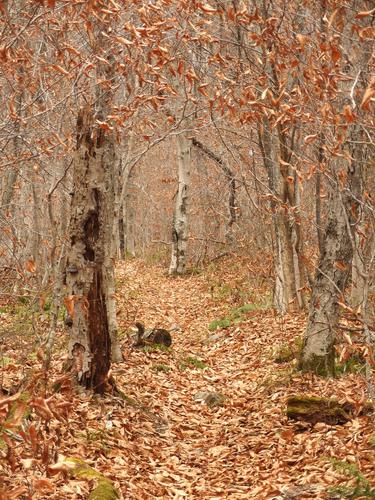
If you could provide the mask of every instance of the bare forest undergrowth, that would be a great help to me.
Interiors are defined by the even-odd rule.
[[[24,413],[18,408],[7,433],[3,434],[0,463],[0,498],[35,498],[74,499],[88,498],[96,479],[71,476],[61,457],[79,458],[112,481],[124,499],[173,498],[205,499],[226,498],[236,499],[349,498],[329,490],[341,485],[354,488],[375,481],[373,416],[360,416],[343,425],[331,426],[319,422],[315,426],[287,420],[285,413],[287,396],[295,394],[322,395],[360,404],[364,397],[365,384],[361,375],[347,374],[332,380],[301,374],[295,370],[295,360],[280,364],[274,363],[278,345],[289,345],[293,351],[306,323],[304,315],[276,316],[270,306],[270,297],[266,294],[267,284],[256,278],[256,272],[247,261],[222,262],[202,273],[180,278],[167,277],[164,268],[132,260],[118,266],[117,275],[118,320],[123,346],[124,362],[113,366],[112,373],[121,395],[109,394],[103,398],[77,392],[66,379],[63,370],[66,335],[61,329],[57,337],[52,368],[47,377],[43,375],[43,349],[34,347],[35,332],[41,339],[48,327],[47,312],[27,327],[8,304],[1,309],[2,363],[0,384],[4,391],[3,398],[11,397],[5,391],[18,386],[31,395],[23,410],[30,404],[28,424],[20,427]],[[148,327],[179,328],[173,333],[172,349],[133,349],[126,333],[135,321],[141,321]],[[344,473],[351,464],[356,466],[349,475]],[[2,419],[6,407],[0,405]],[[3,442],[13,445],[11,452]]]

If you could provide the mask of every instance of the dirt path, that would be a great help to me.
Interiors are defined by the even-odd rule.
[[[134,260],[118,271],[120,303],[124,301],[120,322],[124,328],[138,319],[150,327],[179,325],[182,329],[173,335],[173,348],[171,352],[140,352],[125,348],[127,370],[120,377],[125,393],[150,410],[146,417],[134,408],[134,420],[129,423],[128,437],[132,436],[135,451],[123,456],[127,471],[134,475],[126,487],[126,498],[260,498],[278,498],[282,489],[297,492],[297,498],[326,498],[320,490],[336,478],[332,471],[327,479],[328,464],[321,461],[322,454],[340,455],[348,437],[333,429],[328,433],[325,425],[310,433],[297,433],[295,425],[287,422],[284,413],[286,396],[296,391],[316,391],[332,394],[340,390],[339,385],[329,381],[303,380],[288,367],[276,365],[272,359],[272,351],[277,342],[292,340],[303,328],[301,317],[277,319],[270,310],[257,310],[246,312],[239,323],[219,332],[209,332],[209,323],[228,314],[228,301],[218,301],[212,290],[212,279],[206,275],[174,279],[167,277],[159,267],[147,267]],[[195,400],[194,396],[201,391],[213,391],[225,395],[223,406],[210,407]]]

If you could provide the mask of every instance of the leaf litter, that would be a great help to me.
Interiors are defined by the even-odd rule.
[[[228,316],[233,307],[243,306],[245,300],[258,305],[266,287],[260,283],[258,289],[248,290],[245,285],[253,278],[251,265],[240,258],[235,265],[224,262],[202,273],[178,278],[169,277],[161,267],[133,259],[119,265],[117,271],[117,293],[119,330],[123,344],[124,362],[112,366],[112,373],[121,395],[109,394],[102,398],[75,389],[64,375],[63,365],[66,336],[63,330],[58,333],[52,372],[43,386],[41,364],[31,356],[33,347],[22,338],[22,357],[15,336],[5,335],[12,318],[4,317],[2,356],[13,361],[2,365],[1,373],[2,401],[9,397],[3,389],[18,387],[31,396],[13,411],[18,421],[10,422],[0,441],[15,446],[12,454],[0,445],[0,498],[41,498],[72,499],[87,498],[93,488],[91,483],[72,476],[58,465],[72,457],[79,459],[113,483],[122,499],[178,498],[201,499],[247,499],[330,498],[328,488],[355,481],[332,466],[331,458],[355,464],[369,484],[375,483],[374,450],[369,441],[374,432],[372,415],[358,417],[342,426],[331,426],[321,423],[311,426],[287,420],[285,414],[286,399],[289,395],[302,393],[360,402],[365,390],[365,382],[358,374],[351,374],[331,380],[301,374],[295,370],[293,361],[282,365],[274,364],[274,347],[284,342],[290,345],[303,333],[306,317],[302,314],[278,316],[267,306],[247,308],[238,321],[214,332],[208,328],[211,322]],[[176,328],[171,349],[133,350],[127,334],[136,321],[142,321],[147,327]],[[220,405],[210,406],[195,395],[210,392],[224,396]],[[23,426],[19,426],[21,412],[29,412],[31,416]],[[0,410],[3,424],[10,415],[0,401]],[[57,382],[60,389],[51,394],[51,384]],[[25,369],[25,352],[30,354],[27,362],[29,369]]]

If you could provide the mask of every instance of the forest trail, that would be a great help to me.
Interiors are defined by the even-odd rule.
[[[330,426],[320,423],[313,427],[287,420],[285,413],[287,396],[301,393],[359,401],[363,394],[363,380],[357,374],[330,380],[302,375],[294,369],[295,361],[279,364],[275,363],[275,353],[279,345],[293,345],[304,329],[304,315],[276,316],[271,307],[266,285],[259,277],[258,267],[246,259],[219,262],[200,273],[180,278],[170,278],[160,265],[147,265],[138,259],[119,264],[116,275],[119,331],[125,360],[111,367],[115,382],[122,395],[108,394],[101,399],[68,384],[55,393],[55,381],[68,378],[63,368],[67,347],[67,337],[65,327],[58,332],[48,390],[46,397],[41,366],[42,355],[35,352],[35,329],[41,334],[48,329],[49,319],[45,312],[27,326],[25,317],[17,313],[17,306],[3,307],[2,323],[4,363],[1,374],[3,387],[13,388],[27,373],[34,393],[48,398],[48,406],[56,412],[45,431],[40,427],[38,437],[40,449],[48,442],[51,463],[56,470],[45,479],[42,466],[33,478],[43,491],[32,498],[66,500],[87,498],[93,485],[84,479],[61,474],[55,462],[63,457],[77,457],[113,481],[125,500],[180,499],[288,499],[327,498],[328,487],[347,483],[348,478],[333,467],[328,457],[359,463],[362,474],[369,480],[374,479],[373,452],[369,438],[373,433],[373,421],[367,417],[359,417],[343,426]],[[127,334],[136,321],[142,321],[147,327],[180,328],[172,333],[173,343],[171,349],[133,349]],[[21,467],[12,470],[0,467],[6,490],[29,491],[28,470]],[[221,398],[218,405],[210,406],[201,401],[205,392],[213,392]],[[27,440],[23,456],[33,456]],[[21,309],[25,315],[31,308],[23,305]],[[215,324],[223,327],[213,331]]]
[[[119,326],[126,327],[140,320],[148,327],[169,328],[177,324],[181,329],[173,334],[173,343],[171,352],[152,351],[146,352],[125,348],[125,371],[117,377],[125,393],[146,407],[151,413],[138,416],[128,423],[134,451],[122,457],[129,473],[128,494],[132,498],[270,498],[325,498],[323,491],[332,483],[337,483],[337,474],[323,455],[339,457],[345,455],[349,441],[354,445],[352,432],[334,428],[328,432],[328,426],[318,424],[312,432],[300,432],[295,423],[286,422],[285,401],[288,395],[303,392],[341,397],[349,392],[358,393],[358,380],[352,379],[343,383],[303,377],[294,371],[291,363],[280,365],[274,363],[275,347],[283,343],[293,344],[294,339],[303,331],[304,319],[300,316],[277,318],[271,309],[263,307],[255,290],[248,290],[245,284],[251,281],[246,264],[238,262],[236,268],[227,269],[224,262],[218,270],[181,278],[170,278],[159,266],[145,266],[141,261],[130,261],[118,269]],[[211,390],[225,397],[223,405],[211,407],[194,399],[197,393]],[[211,332],[208,328],[210,323],[223,317],[233,323],[227,328]],[[251,298],[251,293],[259,302],[248,303],[247,310],[239,313],[241,297]]]
[[[146,268],[142,263],[133,260],[117,273],[121,284],[119,290],[119,305],[123,299],[128,308],[125,319],[142,320],[149,327],[157,326],[167,328],[177,324],[181,329],[173,334],[173,348],[171,353],[149,353],[129,351],[126,358],[133,365],[132,376],[127,382],[135,399],[139,399],[167,424],[159,436],[153,432],[145,439],[154,442],[149,451],[153,464],[142,464],[147,467],[140,473],[139,481],[146,483],[144,489],[150,488],[149,495],[163,495],[162,486],[178,495],[194,498],[213,498],[227,495],[233,498],[248,498],[258,471],[269,468],[269,460],[278,448],[269,438],[267,445],[264,440],[271,430],[264,427],[263,397],[255,397],[258,382],[265,378],[264,368],[271,356],[268,334],[276,321],[263,311],[254,311],[252,319],[227,330],[209,332],[208,325],[214,320],[228,316],[227,304],[216,295],[215,287],[223,286],[206,275],[181,278],[171,278],[165,275],[165,271],[155,266]],[[193,399],[200,391],[214,391],[226,398],[222,407],[211,408]],[[273,419],[280,417],[281,408],[275,409],[270,416],[270,428],[274,427]],[[163,365],[171,369],[166,373],[154,369]],[[225,288],[229,297],[230,283]]]

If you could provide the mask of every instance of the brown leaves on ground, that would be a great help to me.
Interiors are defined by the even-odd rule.
[[[374,452],[367,440],[373,431],[371,416],[359,417],[342,426],[331,426],[319,423],[313,427],[286,420],[285,403],[289,395],[299,393],[331,397],[341,400],[361,401],[365,385],[358,375],[350,375],[333,380],[320,379],[293,371],[293,362],[279,366],[273,362],[275,345],[288,342],[292,345],[296,337],[302,333],[305,319],[302,315],[277,317],[267,305],[270,299],[265,296],[266,283],[259,281],[247,261],[227,262],[200,274],[181,278],[166,277],[164,269],[133,260],[119,266],[117,274],[118,321],[123,341],[124,362],[113,366],[113,376],[122,395],[110,395],[99,399],[88,393],[63,392],[70,402],[60,421],[56,408],[63,407],[62,394],[48,400],[32,399],[37,409],[49,407],[54,416],[48,423],[48,433],[37,428],[38,436],[53,447],[55,456],[44,469],[42,459],[36,464],[31,461],[33,451],[20,443],[16,446],[11,467],[3,457],[0,462],[0,473],[5,478],[3,488],[11,498],[40,498],[72,499],[86,498],[93,485],[55,469],[59,456],[78,457],[112,481],[126,499],[180,498],[197,499],[231,498],[238,499],[328,498],[327,489],[349,481],[333,468],[329,458],[334,457],[356,465],[369,481],[374,480]],[[147,327],[178,328],[173,334],[173,342],[171,350],[148,349],[141,351],[132,349],[126,333],[135,321],[142,321]],[[222,404],[211,407],[194,398],[201,391],[211,391],[225,396]],[[227,329],[209,331],[209,323],[222,318],[230,318],[230,325]],[[15,380],[15,364],[3,367],[3,380]],[[244,303],[253,304],[240,314],[233,313]],[[60,354],[55,361],[56,372],[61,363]]]

